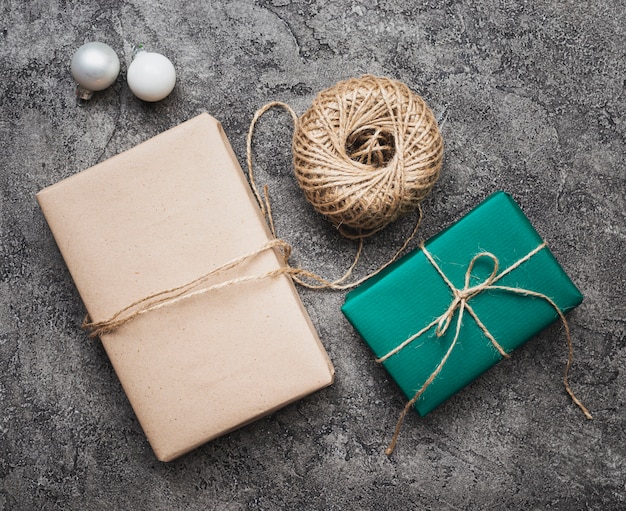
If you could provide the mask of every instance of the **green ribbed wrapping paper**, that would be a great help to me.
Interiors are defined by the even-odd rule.
[[[376,358],[381,358],[444,313],[453,300],[453,293],[421,249],[413,251],[347,295],[342,311],[373,352]],[[495,192],[460,220],[424,244],[443,272],[456,288],[463,289],[467,267],[477,253],[490,252],[498,258],[500,271],[511,266],[544,242],[514,200],[505,192]],[[489,288],[470,299],[469,303],[486,328],[508,354],[523,344],[559,317],[555,309],[544,299]],[[416,402],[415,408],[423,417],[502,359],[501,356],[470,314],[464,313],[458,342],[441,371]],[[436,337],[435,326],[382,363],[410,400],[429,377],[443,358],[455,335],[458,309],[450,327],[442,337]],[[546,247],[499,280],[497,285],[524,289],[543,294],[553,300],[562,312],[567,312],[582,302],[581,294]],[[484,281],[493,270],[493,262],[484,256],[476,262],[472,272],[472,285]]]

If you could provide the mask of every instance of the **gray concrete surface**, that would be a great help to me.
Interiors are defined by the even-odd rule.
[[[292,0],[222,1],[4,0],[0,8],[0,510],[403,510],[408,509],[611,510],[626,509],[625,387],[626,181],[625,150],[626,4],[621,0],[524,2],[491,0],[374,0],[352,1]],[[564,394],[561,383],[565,347],[562,328],[554,324],[428,417],[408,416],[396,454],[388,459],[383,452],[405,399],[340,313],[343,293],[301,291],[302,298],[338,371],[335,385],[271,416],[217,440],[170,464],[156,462],[102,348],[78,328],[85,311],[33,196],[39,189],[73,174],[206,110],[221,120],[239,158],[244,162],[246,130],[255,110],[268,101],[281,99],[303,113],[319,90],[365,72],[398,78],[425,97],[441,120],[447,150],[441,179],[426,201],[422,237],[427,238],[454,221],[494,190],[505,189],[516,198],[587,299],[569,318],[576,352],[571,384],[596,417],[586,422]],[[296,247],[296,263],[332,275],[340,275],[355,249],[307,206],[291,175],[289,117],[276,111],[262,119],[255,145],[259,176],[272,190],[279,233]],[[89,39],[107,42],[119,52],[123,76],[86,106],[77,106],[68,65],[73,52]],[[173,95],[158,104],[145,104],[133,97],[123,78],[137,41],[173,60],[179,79]],[[368,241],[360,275],[384,261],[411,227],[407,218]]]

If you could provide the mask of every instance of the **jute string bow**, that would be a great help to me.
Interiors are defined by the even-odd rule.
[[[436,336],[441,337],[445,335],[452,323],[456,314],[455,335],[446,352],[438,364],[420,388],[406,404],[400,415],[390,444],[386,451],[386,455],[391,455],[395,449],[403,420],[408,412],[440,373],[457,343],[459,338],[465,312],[471,316],[483,333],[502,357],[506,358],[510,357],[492,335],[477,315],[469,302],[473,298],[482,293],[489,290],[497,290],[520,295],[539,298],[547,302],[555,311],[561,320],[565,330],[568,349],[568,356],[563,378],[565,389],[574,402],[582,411],[587,419],[592,419],[592,415],[576,396],[569,385],[568,375],[573,361],[573,347],[568,323],[563,313],[555,302],[547,295],[530,290],[521,288],[497,285],[498,281],[527,261],[546,247],[544,242],[504,270],[499,272],[499,260],[494,254],[487,252],[481,252],[473,257],[465,273],[464,287],[460,289],[456,288],[437,263],[432,255],[422,243],[420,247],[427,259],[435,269],[452,293],[452,301],[445,311],[422,329],[408,338],[386,354],[375,361],[381,363],[400,352],[407,346],[434,327]],[[493,263],[492,273],[484,280],[471,286],[472,271],[476,262],[482,258],[489,258]]]

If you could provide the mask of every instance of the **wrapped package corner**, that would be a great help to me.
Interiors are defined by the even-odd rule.
[[[379,360],[445,312],[453,299],[451,290],[421,249],[416,249],[347,295],[342,311]],[[501,271],[512,266],[526,255],[542,245],[543,241],[521,209],[508,194],[501,191],[494,193],[461,219],[428,241],[424,246],[456,289],[462,289],[469,263],[479,253],[488,252],[496,256]],[[541,298],[489,288],[468,301],[482,323],[507,354],[523,344],[559,317],[553,306]],[[472,317],[465,313],[457,342],[440,372],[415,403],[415,408],[422,417],[436,408],[503,358]],[[437,337],[434,326],[382,363],[410,401],[428,379],[445,355],[455,335],[455,327],[449,328],[443,336]],[[562,312],[567,312],[582,302],[583,297],[546,246],[502,278],[499,285],[529,290],[548,296]],[[493,270],[493,262],[487,259],[476,265],[471,275],[481,281]]]
[[[193,280],[230,261],[261,248],[272,237],[220,123],[205,112],[122,153],[48,187],[36,196],[92,321],[104,320],[134,301]],[[144,314],[100,338],[157,459],[169,461],[210,440],[264,416],[334,382],[334,369],[289,277],[283,275],[233,285]],[[217,278],[217,282],[248,275],[262,275],[283,265],[275,250],[268,250]]]

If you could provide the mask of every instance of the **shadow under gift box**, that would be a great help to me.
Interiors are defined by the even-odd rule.
[[[235,259],[261,248],[273,238],[220,124],[208,114],[202,114],[104,162],[42,190],[36,196],[92,321],[103,321],[134,301],[190,282]],[[263,416],[332,383],[335,372],[289,277],[283,275],[230,285],[142,315],[100,338],[133,408],[158,459],[167,462],[212,439]],[[283,261],[274,250],[264,250],[260,255],[206,282],[206,286],[238,278],[265,274],[281,267]]]
[[[374,353],[377,359],[382,358],[446,312],[453,299],[452,291],[421,249],[413,251],[347,295],[342,311]],[[496,192],[464,217],[428,241],[425,246],[445,275],[457,289],[464,289],[466,271],[473,257],[482,252],[489,252],[498,259],[500,272],[510,267],[544,242],[514,200],[505,192]],[[507,354],[523,344],[559,317],[553,306],[545,299],[496,289],[485,289],[468,301],[479,319]],[[421,417],[427,414],[503,358],[472,316],[465,312],[458,340],[443,368],[414,404]],[[440,338],[435,334],[435,325],[382,363],[410,400],[428,379],[445,355],[454,338],[459,311],[457,310],[447,331]],[[496,285],[533,291],[547,296],[565,313],[582,302],[582,296],[546,246],[500,279]],[[492,273],[495,264],[487,256],[477,260],[472,272],[472,286],[482,282]]]

